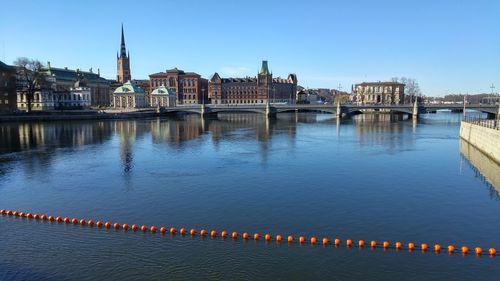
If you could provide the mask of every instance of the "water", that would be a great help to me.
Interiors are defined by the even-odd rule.
[[[371,241],[407,242],[463,246],[500,249],[500,202],[497,189],[460,153],[458,133],[461,114],[443,113],[425,115],[416,123],[387,115],[362,115],[339,123],[329,114],[279,114],[277,120],[268,120],[257,114],[220,115],[218,120],[203,120],[193,115],[175,118],[110,121],[27,123],[0,123],[0,208],[132,224],[221,230],[266,234],[299,235]],[[116,231],[36,221],[0,216],[0,280],[93,280],[97,279],[186,280],[360,280],[493,280],[500,272],[499,258],[426,253],[376,249],[292,245],[238,240],[229,240]]]

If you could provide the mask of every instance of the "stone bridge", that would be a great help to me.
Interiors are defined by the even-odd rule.
[[[320,104],[316,105],[306,104],[260,104],[246,105],[242,104],[214,105],[210,104],[202,105],[183,105],[171,108],[162,108],[159,113],[174,113],[179,112],[200,114],[204,116],[215,115],[218,113],[243,113],[248,112],[265,114],[269,116],[284,112],[306,111],[331,113],[340,116],[357,114],[369,111],[372,112],[387,112],[407,114],[417,117],[420,114],[442,110],[463,111],[463,105],[459,104],[415,104],[387,105],[367,105],[345,104]],[[476,110],[488,114],[489,118],[493,118],[500,113],[500,107],[496,105],[471,104],[466,106],[467,109]]]

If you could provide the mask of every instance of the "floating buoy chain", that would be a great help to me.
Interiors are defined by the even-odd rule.
[[[19,218],[26,218],[32,220],[52,222],[76,225],[109,229],[138,232],[137,231],[153,233],[159,232],[163,234],[169,233],[173,235],[178,233],[183,236],[187,235],[194,236],[198,235],[202,237],[210,236],[212,238],[219,236],[224,239],[228,238],[229,234],[227,231],[218,232],[214,230],[209,231],[202,229],[198,232],[194,229],[187,230],[186,228],[180,228],[178,231],[174,226],[169,229],[165,227],[160,227],[159,229],[155,226],[138,225],[134,224],[133,225],[114,223],[81,219],[57,216],[47,216],[46,214],[28,213],[1,209],[0,215]],[[379,247],[385,250],[392,249],[399,251],[404,249],[411,252],[418,250],[425,253],[432,250],[436,253],[446,252],[452,254],[459,252],[464,255],[469,254],[469,248],[465,246],[457,249],[452,245],[442,248],[440,244],[436,244],[430,249],[428,244],[423,243],[418,245],[412,242],[403,245],[402,242],[396,242],[392,244],[387,241],[380,243],[376,241],[371,241],[365,244],[365,240],[357,240],[357,246],[359,249],[368,248],[375,249]],[[315,245],[320,243],[324,246],[333,245],[337,247],[341,246],[342,242],[338,237],[331,241],[325,237],[319,240],[315,237],[311,237],[308,241],[304,236],[299,236],[297,239],[291,235],[286,237],[286,242],[290,244],[294,243]],[[248,240],[252,239],[259,242],[260,238],[267,242],[274,241],[281,243],[284,239],[280,234],[273,237],[269,234],[265,234],[262,239],[260,233],[254,233],[252,236],[246,232],[241,235],[242,240]],[[494,257],[497,253],[495,248],[490,248],[484,254],[482,248],[477,247],[472,250],[478,256],[485,254]],[[344,244],[347,248],[356,247],[352,239],[346,239]],[[234,241],[240,237],[239,232],[232,232],[230,236]]]

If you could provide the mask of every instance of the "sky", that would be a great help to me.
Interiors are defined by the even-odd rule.
[[[417,80],[425,96],[441,96],[451,93],[490,93],[492,84],[496,86],[495,93],[500,90],[500,0],[438,0],[400,1],[384,0],[374,1],[362,0],[340,1],[315,0],[299,1],[258,0],[246,1],[189,0],[141,1],[54,1],[0,0],[2,10],[0,18],[0,60],[10,64],[18,57],[27,57],[50,63],[52,67],[61,67],[101,70],[101,75],[109,79],[116,79],[116,53],[119,49],[121,25],[124,24],[126,45],[131,57],[132,79],[148,79],[148,75],[176,67],[183,70],[196,72],[209,79],[216,71],[223,77],[255,76],[263,59],[267,60],[274,76],[286,77],[290,73],[297,74],[299,85],[310,88],[330,88],[350,90],[352,84],[368,81],[384,81],[396,77],[409,77]]]

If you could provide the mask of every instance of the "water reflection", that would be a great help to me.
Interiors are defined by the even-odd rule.
[[[470,144],[464,140],[460,138],[460,152],[463,157],[468,160],[467,162],[475,173],[477,177],[481,178],[490,188],[490,193],[491,197],[499,198],[500,186],[500,167],[497,163]]]

